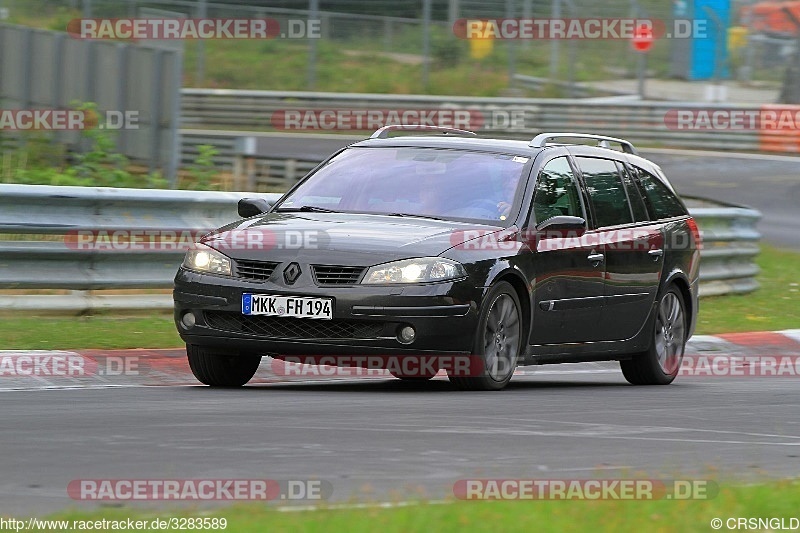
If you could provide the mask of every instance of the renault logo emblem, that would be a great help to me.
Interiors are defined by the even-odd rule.
[[[294,282],[298,279],[302,272],[300,267],[298,263],[294,262],[285,267],[283,274],[285,282],[290,285],[296,283]]]

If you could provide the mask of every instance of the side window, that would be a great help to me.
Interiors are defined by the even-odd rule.
[[[627,167],[623,165],[621,167],[621,173],[633,214],[635,222],[647,221],[649,220],[648,213],[643,200],[641,196],[639,188],[635,181],[629,172]]]
[[[572,170],[566,157],[559,157],[548,162],[542,170],[537,179],[533,204],[533,212],[536,223],[540,223],[549,218],[562,215],[584,217],[579,195]]]
[[[626,193],[620,177],[616,163],[610,160],[584,157],[577,157],[576,159],[583,175],[585,185],[594,209],[596,227],[614,226],[634,222]]]
[[[662,219],[685,215],[687,213],[681,203],[671,190],[658,178],[647,172],[635,166],[634,169],[638,174],[639,182],[653,219]]]

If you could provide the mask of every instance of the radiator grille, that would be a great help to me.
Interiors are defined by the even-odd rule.
[[[246,261],[236,260],[236,274],[238,277],[256,281],[264,281],[268,280],[274,271],[278,263],[272,262]]]
[[[365,268],[363,267],[341,266],[319,265],[312,265],[314,276],[318,284],[323,286],[340,285],[352,285],[358,282]]]
[[[326,320],[302,319],[287,317],[249,316],[231,312],[205,311],[205,318],[209,327],[224,331],[252,334],[270,338],[297,339],[373,339],[379,337],[384,327],[383,322],[375,322],[351,320]]]

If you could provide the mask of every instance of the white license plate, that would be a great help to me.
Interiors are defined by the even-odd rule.
[[[331,298],[302,297],[296,296],[282,296],[244,293],[242,299],[242,313],[246,315],[260,315],[305,318],[319,319],[332,320],[332,313],[333,303]]]

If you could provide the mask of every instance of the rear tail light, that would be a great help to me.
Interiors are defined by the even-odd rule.
[[[689,226],[695,245],[698,250],[702,249],[702,238],[698,227],[696,221],[692,218],[687,219],[687,225]]]

